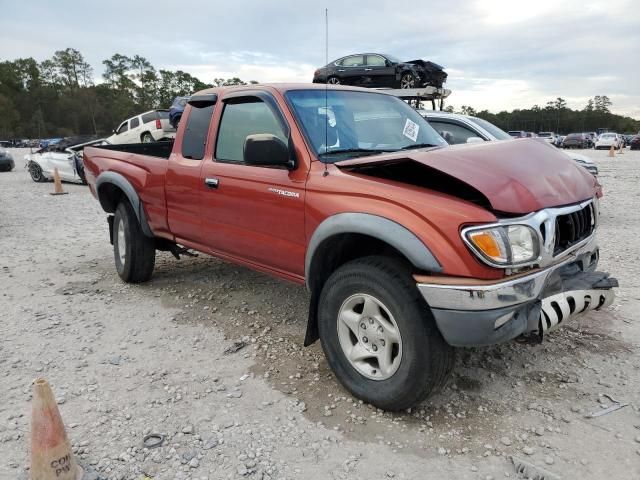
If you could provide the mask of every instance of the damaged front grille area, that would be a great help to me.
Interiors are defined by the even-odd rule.
[[[557,215],[555,222],[555,234],[553,255],[556,256],[574,245],[587,238],[595,231],[595,213],[593,203],[591,202],[582,208],[573,212]]]
[[[610,289],[590,289],[588,290],[579,290],[564,292],[542,299],[539,328],[539,333],[546,333],[554,329],[560,325],[570,317],[583,313],[590,310],[598,310],[611,304],[614,298],[614,292]]]

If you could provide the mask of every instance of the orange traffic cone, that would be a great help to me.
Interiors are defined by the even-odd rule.
[[[615,150],[613,144],[610,148],[609,155],[609,157],[615,157]]]
[[[81,480],[84,471],[76,464],[53,393],[48,382],[42,378],[37,378],[33,384],[31,439],[31,480]]]
[[[61,181],[57,167],[55,168],[54,169],[54,192],[50,193],[52,195],[61,195],[66,194],[69,192],[65,192],[62,187]]]

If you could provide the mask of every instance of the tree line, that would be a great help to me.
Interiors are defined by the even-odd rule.
[[[38,63],[34,58],[21,58],[11,61],[0,61],[0,139],[57,137],[83,134],[106,135],[124,119],[145,111],[158,108],[168,108],[176,96],[189,95],[196,91],[215,86],[245,84],[240,78],[216,78],[209,84],[186,72],[157,69],[144,57],[137,55],[131,57],[117,53],[102,62],[104,68],[103,81],[96,84],[92,67],[77,49],[68,48],[57,52],[50,58]]]
[[[104,69],[101,82],[96,84],[92,67],[77,49],[67,48],[55,52],[52,57],[41,62],[29,57],[0,62],[0,138],[42,138],[85,134],[106,135],[124,119],[150,109],[169,107],[176,96],[183,96],[211,86],[246,84],[237,77],[228,79],[218,78],[206,83],[186,72],[157,69],[145,58],[139,55],[128,56],[117,53],[102,62]],[[492,113],[487,110],[477,111],[471,106],[461,106],[460,112],[486,119],[505,130],[548,131],[563,133],[595,131],[598,127],[620,132],[639,132],[640,121],[610,112],[612,101],[605,95],[590,99],[582,110],[570,110],[563,98],[548,102],[544,107],[535,104],[532,108]]]
[[[559,97],[555,100],[547,102],[544,107],[537,105],[527,109],[517,109],[510,112],[504,111],[497,113],[492,113],[487,110],[476,111],[473,107],[463,105],[457,113],[474,116],[487,120],[506,131],[513,130],[521,130],[535,132],[550,131],[562,134],[586,132],[595,132],[598,128],[602,128],[619,133],[640,133],[640,121],[630,117],[618,115],[611,112],[612,101],[605,95],[598,95],[588,100],[585,106],[580,110],[569,109],[565,100]],[[454,112],[453,107],[447,107],[447,111]]]

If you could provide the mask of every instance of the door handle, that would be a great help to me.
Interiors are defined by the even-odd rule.
[[[215,178],[205,178],[204,182],[206,186],[210,189],[217,189],[219,185],[219,179]]]
[[[364,71],[372,71],[372,69],[370,68],[365,68]]]
[[[346,70],[342,69],[338,69],[338,72],[343,72]]]

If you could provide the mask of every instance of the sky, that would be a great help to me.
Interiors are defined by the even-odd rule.
[[[576,0],[434,0],[420,1],[390,0],[347,1],[243,0],[221,2],[213,0],[152,1],[34,0],[24,1],[0,0],[0,61],[30,56],[40,61],[52,56],[54,51],[70,47],[80,50],[100,78],[103,60],[116,53],[145,56],[158,69],[182,69],[208,83],[214,78],[238,77],[261,82],[310,82],[315,69],[325,64],[325,7],[329,12],[329,60],[364,51],[388,53],[406,60],[421,58],[443,65],[449,76],[445,86],[453,91],[447,103],[456,106],[469,105],[478,110],[498,111],[525,108],[563,97],[571,108],[583,108],[590,97],[607,94],[613,102],[612,111],[640,119],[640,17],[637,0],[580,1]]]

